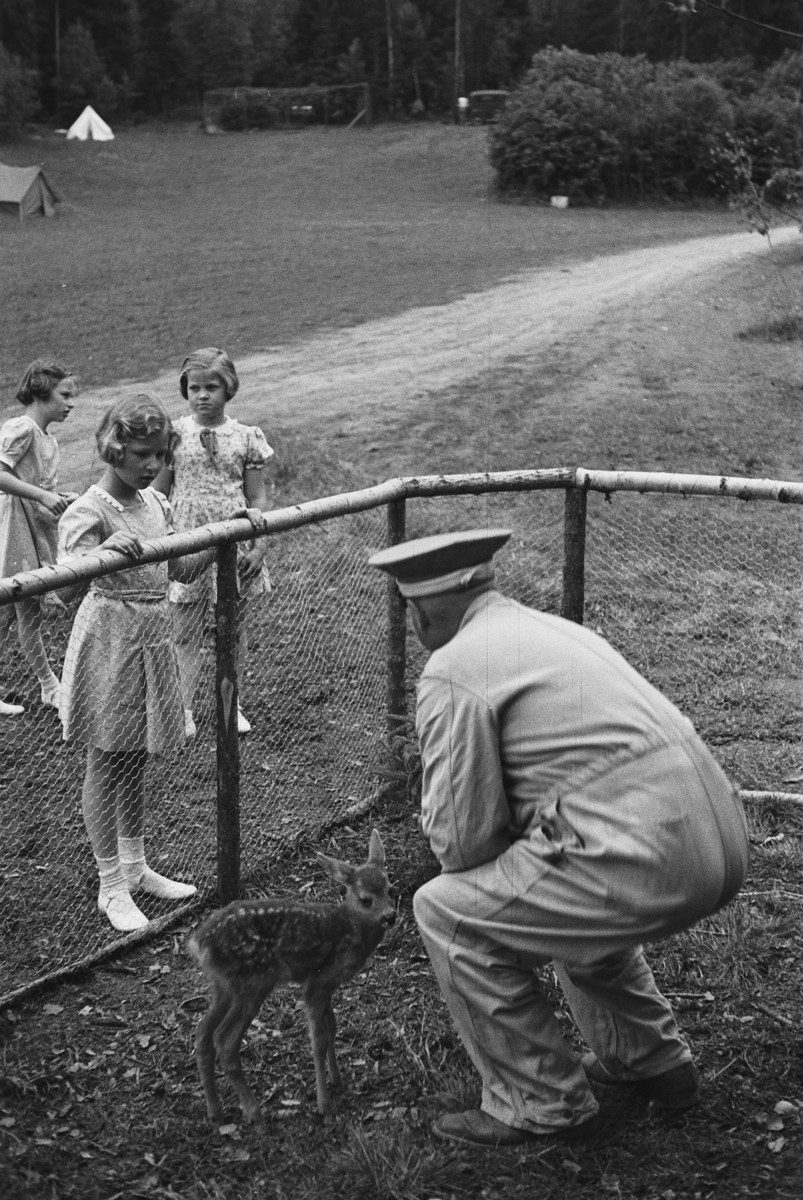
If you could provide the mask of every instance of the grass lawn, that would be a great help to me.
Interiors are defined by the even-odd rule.
[[[703,1105],[685,1116],[660,1114],[623,1093],[601,1097],[603,1130],[589,1145],[488,1152],[455,1151],[431,1139],[429,1122],[438,1112],[477,1103],[476,1077],[454,1035],[412,921],[411,896],[436,869],[415,828],[410,800],[398,796],[352,826],[298,840],[272,863],[265,885],[276,894],[328,899],[332,892],[314,865],[314,850],[362,859],[372,822],[380,828],[400,902],[400,923],[364,974],[335,1001],[346,1093],[334,1125],[322,1127],[314,1113],[313,1073],[303,1021],[292,991],[271,1000],[249,1033],[244,1062],[269,1119],[267,1139],[239,1124],[230,1092],[225,1099],[232,1124],[217,1136],[207,1128],[191,1053],[194,1025],[206,1002],[200,978],[181,948],[188,922],[149,945],[0,1012],[0,1193],[11,1200],[465,1200],[800,1200],[803,1159],[802,985],[803,809],[784,803],[748,806],[753,861],[745,891],[725,912],[649,951],[650,961],[692,1044],[703,1079]],[[208,137],[193,129],[124,131],[111,145],[70,145],[52,136],[1,150],[4,162],[43,161],[69,201],[57,221],[0,222],[4,302],[2,370],[5,396],[28,360],[44,350],[66,356],[88,385],[174,371],[188,347],[213,342],[240,354],[479,290],[518,271],[735,229],[735,217],[723,212],[580,210],[561,213],[493,202],[480,128],[427,127]],[[354,432],[321,417],[309,430],[275,429],[277,505],[403,473],[571,465],[801,477],[803,378],[799,341],[775,341],[774,322],[799,308],[803,267],[795,246],[775,259],[738,265],[604,315],[577,340],[558,341],[536,358],[500,364],[494,375],[442,390]],[[751,505],[710,528],[681,500],[663,513],[664,536],[702,585],[683,598],[639,516],[618,526],[629,500],[598,500],[594,531],[611,531],[589,580],[588,615],[683,701],[730,768],[777,767],[776,785],[799,763],[798,613],[793,601],[797,510]],[[290,780],[284,800],[298,823],[317,784],[331,782],[328,761],[356,704],[318,676],[343,643],[357,655],[365,603],[359,573],[366,535],[344,548],[328,530],[313,529],[310,543],[349,590],[351,628],[330,626],[331,606],[289,559],[270,622],[277,648],[264,657],[266,752],[258,728],[247,746],[248,769],[264,776],[263,758],[289,753],[301,722],[311,741],[327,715],[331,728],[300,803]],[[9,947],[73,938],[77,916],[48,920],[48,894],[40,885],[36,909],[22,900],[20,877],[37,871],[54,829],[77,826],[78,756],[64,766],[56,725],[40,712],[30,720],[37,741],[7,761],[0,785],[15,789],[8,812],[27,832],[3,879],[0,927]],[[171,814],[211,811],[215,760],[200,738],[176,783]],[[751,541],[779,555],[760,590],[741,550]],[[42,804],[42,783],[55,764],[58,825]],[[569,1038],[577,1039],[549,970],[542,977]],[[311,652],[292,631],[299,614],[320,625]],[[87,913],[93,881],[67,858]],[[681,643],[701,651],[679,678],[674,651]],[[524,509],[517,519],[535,541],[542,531]],[[299,686],[291,672],[304,653],[311,673]],[[426,528],[435,510],[423,509],[409,520]],[[365,665],[356,665],[353,688],[364,688]],[[294,681],[283,696],[276,671]],[[343,786],[364,786],[356,769]]]
[[[65,199],[56,220],[32,219],[23,224],[0,213],[2,322],[0,326],[0,394],[7,395],[29,360],[43,353],[65,358],[87,386],[127,379],[145,380],[178,366],[188,350],[199,345],[223,345],[233,357],[302,338],[313,330],[356,324],[421,305],[443,303],[527,268],[734,229],[733,217],[723,212],[570,210],[559,215],[548,209],[493,203],[483,128],[430,125],[405,128],[310,129],[301,133],[255,133],[211,137],[195,127],[122,129],[113,143],[69,142],[56,135],[3,147],[0,158],[13,166],[41,162]]]

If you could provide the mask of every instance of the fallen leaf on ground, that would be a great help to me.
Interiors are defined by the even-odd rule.
[[[798,1112],[798,1108],[797,1105],[789,1101],[781,1100],[774,1107],[774,1112],[779,1115],[782,1116],[790,1115]]]

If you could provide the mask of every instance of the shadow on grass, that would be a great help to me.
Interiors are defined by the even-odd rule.
[[[803,339],[803,312],[789,312],[776,317],[769,317],[748,327],[737,335],[741,340],[773,342],[791,342]]]

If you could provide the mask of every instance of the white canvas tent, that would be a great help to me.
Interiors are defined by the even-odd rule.
[[[55,216],[55,204],[60,201],[61,197],[48,179],[40,166],[18,168],[0,164],[0,211],[11,212],[22,220],[27,216],[38,214],[48,217]]]
[[[83,111],[69,129],[67,133],[67,139],[87,140],[89,138],[102,141],[113,140],[114,135],[110,127],[95,111],[91,106],[87,105]]]

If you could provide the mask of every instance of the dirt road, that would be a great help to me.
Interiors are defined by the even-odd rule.
[[[415,308],[399,316],[317,335],[237,360],[241,384],[236,413],[239,420],[292,430],[310,429],[322,416],[347,421],[351,430],[367,432],[380,426],[384,415],[398,415],[404,406],[456,383],[491,373],[510,359],[529,360],[557,341],[576,337],[619,309],[676,289],[683,281],[748,256],[768,255],[767,240],[747,232],[699,239],[582,262],[569,262],[557,269],[528,271],[488,290],[442,306]],[[102,409],[123,393],[142,391],[143,386],[129,382],[87,392],[59,436],[63,457],[62,480],[65,487],[84,487],[91,479],[93,432]],[[180,415],[183,406],[173,374],[147,382],[147,391],[160,397],[174,415]],[[779,247],[800,236],[795,226],[773,231],[773,244]]]

